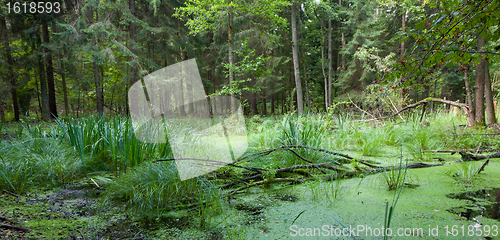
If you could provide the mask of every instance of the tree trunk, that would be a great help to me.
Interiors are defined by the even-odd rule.
[[[408,88],[403,87],[401,90],[400,95],[401,93],[402,103],[401,108],[403,108],[407,106],[406,97],[408,96],[409,92]],[[401,22],[402,20],[402,31],[405,32],[406,18],[406,11],[402,6]],[[400,54],[402,60],[404,55],[405,49],[405,43],[403,40],[401,43],[401,49]],[[434,102],[431,102],[431,107],[430,105],[431,113],[434,107]]]
[[[139,103],[138,94],[136,89],[132,89],[132,91],[130,94],[130,100],[127,96],[126,101],[127,101],[126,108],[127,114],[130,114],[130,108],[131,104],[133,109],[140,109],[138,105]],[[128,82],[129,91],[130,91],[130,87],[138,80],[137,68],[135,64],[134,63],[135,59],[132,55],[129,60],[133,63],[130,72],[130,78]],[[128,46],[131,52],[135,53],[134,45],[135,43],[135,25],[133,22],[129,22],[129,37]],[[131,15],[135,15],[135,0],[129,0],[129,8]],[[165,56],[165,62],[167,58]],[[165,65],[166,67],[166,62]]]
[[[485,91],[486,111],[488,122],[488,124],[492,124],[497,123],[497,121],[495,113],[495,109],[493,101],[492,91],[491,82],[489,74],[489,64],[488,59],[485,59],[485,64],[484,68],[485,72],[484,79],[485,87]]]
[[[256,93],[251,93],[251,97],[250,102],[253,113],[253,115],[257,115],[258,113],[257,102],[257,98]]]
[[[323,29],[323,19],[321,19],[321,32],[322,36],[321,51],[321,58],[322,70],[324,81],[324,95],[325,111],[327,110],[329,106],[328,89],[328,79],[325,72],[325,68],[324,66],[325,60],[324,53],[325,43],[325,39]]]
[[[485,59],[481,58],[479,63],[476,67],[476,81],[475,86],[476,84],[475,97],[475,124],[481,126],[485,125],[484,110],[484,87],[485,63]],[[482,51],[485,44],[484,38],[481,35],[478,39],[478,51]]]
[[[333,60],[332,50],[333,46],[332,41],[332,21],[330,18],[328,21],[328,106],[331,106],[332,104],[332,85],[333,79],[332,81],[333,68],[332,64]]]
[[[58,118],[55,93],[54,72],[52,61],[52,57],[51,52],[48,48],[45,48],[45,52],[46,54],[45,58],[46,70],[48,90],[48,97],[50,114],[49,117],[52,118]],[[43,41],[45,45],[49,45],[50,43],[50,39],[47,22],[44,20],[42,20],[42,27]]]
[[[234,74],[233,73],[233,60],[234,62],[233,55],[233,26],[232,11],[231,6],[228,10],[228,51],[229,71],[229,88],[232,89],[233,87]],[[236,104],[234,94],[235,93],[231,93],[231,103],[230,107],[231,113],[236,110]],[[229,4],[231,4],[233,0],[229,0]]]
[[[7,60],[8,69],[7,74],[7,78],[9,79],[11,86],[11,94],[12,98],[15,121],[19,121],[20,119],[18,100],[17,91],[17,83],[13,69],[13,65],[14,63],[12,57],[10,46],[10,40],[5,17],[1,17],[0,22],[1,26],[0,30],[4,32],[4,50]],[[4,121],[4,117],[3,98],[1,103],[2,105],[2,118]]]
[[[60,72],[62,83],[63,95],[64,99],[65,113],[66,117],[69,117],[69,107],[67,91],[67,87],[65,75],[65,71],[64,64],[62,61],[62,57],[61,56],[60,63]]]
[[[294,70],[295,82],[297,94],[297,105],[298,113],[302,114],[304,112],[303,105],[303,101],[301,85],[300,78],[299,68],[298,47],[296,20],[297,20],[295,14],[296,8],[295,1],[293,1],[291,8],[291,16],[292,38],[293,64]]]
[[[95,50],[94,48],[93,61],[93,65],[94,81],[96,93],[96,108],[98,115],[102,116],[104,112],[103,107],[103,97],[101,84],[100,79],[99,67],[98,62],[97,53],[99,49],[99,47],[97,44],[96,38],[97,37],[93,36],[92,40]],[[98,16],[96,11],[96,23],[98,20]],[[93,14],[90,15],[93,17]]]
[[[38,61],[39,75],[40,81],[40,85],[41,105],[41,112],[42,118],[43,120],[48,121],[50,118],[49,102],[47,86],[45,70],[45,67],[43,62],[43,58],[40,54],[37,59]],[[40,46],[42,42],[38,41],[38,45]]]
[[[267,109],[266,92],[264,89],[263,92],[264,97],[262,99],[262,106],[263,104],[262,111],[262,116],[266,116],[267,114]]]
[[[468,126],[473,126],[474,120],[475,118],[474,105],[473,105],[471,93],[468,80],[468,74],[467,70],[464,70],[464,79],[466,92],[467,100],[467,105],[469,106],[470,114],[471,115],[467,116],[467,120]]]
[[[346,45],[345,39],[344,32],[341,32],[341,36],[342,52],[345,48],[345,43]],[[344,70],[345,70],[345,57],[343,53],[341,55],[341,69]],[[339,0],[339,8],[342,8],[342,0]],[[339,22],[339,29],[340,31],[342,27],[342,23],[340,20]]]

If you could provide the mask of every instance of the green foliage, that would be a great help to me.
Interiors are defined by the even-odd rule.
[[[315,147],[319,147],[324,140],[326,127],[323,115],[286,115],[281,123],[281,133],[280,142],[285,145],[298,145]],[[318,152],[307,149],[294,149],[298,154],[314,162],[320,156]],[[285,154],[285,161],[288,167],[295,164],[304,164],[303,160],[289,152]]]
[[[130,118],[126,118],[116,117],[109,120],[98,116],[93,116],[80,120],[71,119],[67,121],[59,121],[59,125],[63,127],[67,135],[63,131],[59,134],[66,136],[80,158],[84,162],[88,168],[95,168],[92,170],[98,170],[104,166],[104,169],[111,169],[115,175],[126,172],[128,168],[140,165],[143,161],[157,158],[166,157],[171,151],[166,143],[161,144],[141,143],[135,136],[134,129]]]
[[[375,130],[365,130],[357,132],[358,145],[361,147],[361,151],[363,156],[377,156],[380,154],[381,150],[380,148],[382,140],[379,135],[379,130],[373,129]]]
[[[456,163],[453,170],[447,172],[447,175],[455,179],[458,185],[459,184],[460,184],[464,186],[472,185],[477,181],[479,177],[479,173],[478,172],[481,166],[481,163],[466,161],[464,162]]]
[[[23,193],[30,190],[33,187],[39,186],[43,187],[48,186],[58,186],[62,184],[68,183],[82,176],[83,162],[79,159],[74,157],[73,152],[70,147],[60,142],[58,139],[49,137],[45,138],[35,138],[27,137],[27,138],[2,142],[0,146],[0,171],[3,177],[0,177],[0,188],[5,189],[19,193]]]
[[[160,216],[176,209],[192,205],[199,206],[200,225],[207,221],[210,215],[214,213],[210,210],[217,207],[219,202],[219,190],[210,182],[202,178],[195,178],[184,181],[180,181],[176,166],[174,162],[160,163],[144,163],[115,179],[108,185],[105,195],[111,201],[126,203],[127,208],[132,212],[141,216]]]
[[[426,150],[439,150],[443,145],[441,141],[437,136],[436,131],[433,131],[433,128],[428,128],[424,126],[418,122],[414,122],[406,129],[406,135],[404,139],[405,146],[414,159],[420,161],[428,161],[432,160],[433,152],[431,151],[423,151]]]
[[[455,1],[433,2],[429,2],[425,5],[431,10],[424,14],[419,11],[419,20],[412,29],[406,32],[401,32],[395,37],[401,41],[407,41],[413,43],[405,56],[398,62],[394,63],[391,75],[398,74],[402,74],[409,77],[400,82],[406,86],[411,86],[432,80],[433,73],[445,66],[450,67],[465,64],[472,61],[477,63],[481,54],[476,51],[476,44],[478,36],[484,36],[485,39],[493,39],[492,45],[488,45],[486,49],[491,50],[497,43],[493,43],[500,35],[500,32],[497,27],[498,23],[496,19],[500,18],[500,12],[493,9],[498,9],[499,5],[498,1],[480,1],[476,2],[453,0]],[[489,55],[492,59],[496,55]]]

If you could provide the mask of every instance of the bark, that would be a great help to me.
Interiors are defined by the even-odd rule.
[[[485,69],[484,80],[485,86],[485,90],[486,112],[488,123],[488,124],[492,124],[497,123],[497,121],[495,113],[495,109],[493,99],[491,83],[489,72],[489,64],[488,59],[485,59]]]
[[[297,105],[298,113],[301,114],[304,112],[303,105],[303,101],[301,84],[300,79],[299,65],[298,48],[297,32],[296,21],[296,5],[294,0],[291,7],[291,16],[292,38],[292,46],[293,64],[295,81],[297,96]]]
[[[468,126],[472,126],[474,122],[473,122],[475,118],[474,116],[475,114],[474,110],[474,106],[472,100],[471,92],[468,79],[468,74],[467,70],[464,70],[464,79],[466,91],[467,101],[467,103],[469,107],[471,116],[468,118],[467,119]]]
[[[475,97],[475,124],[480,126],[484,126],[485,124],[484,111],[484,87],[485,63],[485,59],[480,59],[480,63],[476,66],[476,81],[475,86],[476,84]],[[478,39],[478,51],[482,51],[485,44],[484,38],[481,35]]]
[[[13,104],[13,106],[15,121],[19,121],[20,118],[18,101],[17,90],[17,83],[13,69],[13,60],[10,47],[10,38],[7,26],[5,17],[1,17],[3,18],[0,18],[0,30],[2,30],[4,34],[4,50],[7,60],[7,65],[8,69],[7,74],[7,78],[9,79],[11,87],[11,93]],[[4,120],[4,113],[3,104],[2,107],[2,120]]]
[[[49,117],[52,118],[57,118],[58,116],[57,111],[57,107],[55,94],[54,71],[52,60],[52,55],[51,51],[47,48],[45,48],[45,54],[46,52],[45,58],[46,70],[48,90],[48,97],[50,114]],[[46,21],[42,19],[42,27],[43,41],[45,45],[49,45],[50,43],[50,38],[48,29],[48,25]]]

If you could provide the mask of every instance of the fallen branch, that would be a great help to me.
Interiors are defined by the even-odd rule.
[[[391,166],[372,168],[371,169],[355,170],[347,171],[342,174],[338,174],[327,176],[323,179],[328,180],[333,180],[341,178],[348,178],[352,177],[357,176],[360,174],[372,174],[399,169],[406,168],[410,169],[423,168],[441,166],[444,164],[438,164],[416,163],[411,163],[413,164],[395,166]]]
[[[314,147],[299,145],[292,145],[288,146],[282,146],[272,149],[265,151],[252,154],[245,156],[239,159],[237,162],[241,162],[245,159],[255,156],[264,156],[278,150],[290,150],[293,148],[300,148],[313,150],[326,153],[331,155],[338,156],[351,160],[354,160],[359,162],[372,168],[378,167],[369,163],[365,160],[356,159],[348,155],[331,151]]]
[[[0,228],[11,229],[21,231],[27,232],[31,232],[33,230],[26,228],[14,225],[4,224],[0,223]]]
[[[438,102],[458,107],[462,108],[462,109],[465,113],[467,117],[467,121],[469,126],[472,126],[473,122],[470,121],[470,112],[469,107],[467,104],[436,98],[428,98],[426,99],[425,99],[409,105],[405,107],[393,114],[394,115],[379,118],[375,118],[366,120],[357,120],[349,122],[350,123],[359,122],[376,121],[388,118],[392,118],[399,115],[403,112],[416,107],[422,104],[424,104],[430,102]]]
[[[371,116],[371,117],[376,118],[374,115],[362,109],[353,102],[349,95],[348,96],[350,101],[356,108],[365,113]],[[382,123],[378,120],[376,120],[377,122],[381,124]]]

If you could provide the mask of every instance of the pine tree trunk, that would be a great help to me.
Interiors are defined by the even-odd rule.
[[[481,126],[485,125],[484,110],[484,91],[485,59],[480,58],[480,62],[476,67],[476,81],[475,86],[476,84],[475,97],[475,124]],[[484,38],[481,35],[478,39],[478,51],[482,51],[485,44]]]
[[[50,116],[48,117],[52,118],[56,118],[58,117],[55,93],[54,72],[52,61],[52,57],[51,52],[48,48],[45,48],[45,52],[46,54],[45,59],[47,79],[49,104]],[[44,20],[42,20],[42,28],[43,40],[44,44],[49,45],[50,43],[50,39],[47,22]]]
[[[330,18],[328,21],[328,106],[331,106],[332,104],[332,85],[333,79],[332,81],[333,73],[333,65],[332,67],[333,62],[332,47],[333,49],[332,38],[332,22]]]
[[[11,86],[11,94],[12,98],[15,121],[19,121],[20,119],[18,100],[17,91],[17,83],[16,79],[14,75],[13,66],[14,63],[12,57],[10,46],[10,38],[7,26],[5,17],[1,17],[0,22],[1,26],[0,29],[4,34],[3,40],[4,38],[4,50],[7,60],[8,69],[7,74],[7,78],[9,79]],[[2,110],[2,118],[4,121],[4,117],[3,98],[1,104]]]
[[[485,90],[486,112],[487,116],[488,124],[492,124],[497,123],[497,121],[495,113],[495,107],[494,107],[492,91],[491,82],[489,72],[489,64],[488,59],[485,59],[485,64],[484,68],[485,72],[484,79],[485,86]]]
[[[295,82],[297,94],[297,105],[298,113],[302,114],[304,112],[303,105],[303,101],[301,85],[300,78],[299,67],[298,46],[297,34],[296,21],[297,20],[295,14],[296,8],[295,1],[293,1],[291,8],[291,14],[292,36],[292,48],[293,62],[294,70]]]

